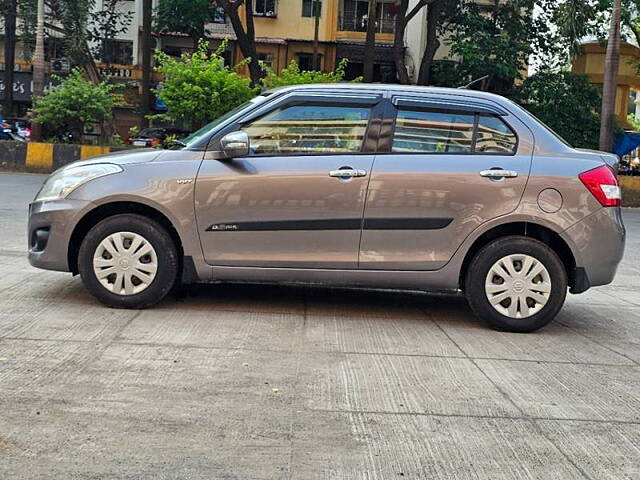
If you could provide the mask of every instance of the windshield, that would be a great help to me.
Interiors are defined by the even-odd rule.
[[[215,130],[229,119],[252,106],[260,103],[266,99],[266,97],[261,95],[256,97],[255,97],[219,117],[190,135],[180,142],[188,148],[195,148],[202,147],[201,143],[211,135]]]

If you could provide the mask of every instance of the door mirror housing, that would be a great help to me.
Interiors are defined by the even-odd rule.
[[[247,156],[249,154],[250,140],[246,132],[242,131],[237,131],[226,134],[220,141],[221,154],[228,159]]]

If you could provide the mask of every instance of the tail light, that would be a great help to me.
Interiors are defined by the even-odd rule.
[[[608,165],[604,165],[582,173],[578,176],[582,182],[603,207],[616,207],[621,205],[621,191],[616,177],[612,169]]]

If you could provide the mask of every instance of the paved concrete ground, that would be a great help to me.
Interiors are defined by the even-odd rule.
[[[0,479],[58,478],[207,479],[349,478],[370,479],[416,478],[429,479],[605,479],[640,478],[640,211],[624,212],[630,235],[626,256],[614,285],[571,297],[556,322],[538,334],[520,335],[495,332],[476,322],[461,298],[412,294],[246,286],[200,287],[182,302],[171,298],[153,310],[131,311],[105,309],[89,296],[77,277],[30,268],[25,258],[26,206],[43,180],[43,176],[0,173]]]

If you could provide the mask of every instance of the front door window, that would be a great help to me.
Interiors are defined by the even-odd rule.
[[[369,108],[331,106],[323,105],[294,105],[275,110],[242,129],[250,136],[251,151],[253,155],[280,155],[360,152],[363,143],[369,118]]]

